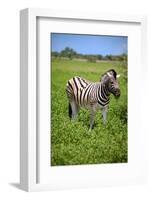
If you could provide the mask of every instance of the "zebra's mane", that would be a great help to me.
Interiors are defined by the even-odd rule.
[[[102,81],[109,78],[109,74],[115,78],[116,80],[116,75],[117,75],[116,71],[113,69],[111,69],[109,70],[102,75],[100,79],[100,81]]]

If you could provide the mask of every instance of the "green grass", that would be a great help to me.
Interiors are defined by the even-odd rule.
[[[127,131],[127,76],[126,67],[124,67],[122,63],[118,62],[113,62],[109,61],[107,62],[93,63],[81,61],[69,60],[58,60],[56,59],[52,61],[51,68],[51,138],[51,166],[62,165],[93,164],[104,163],[122,163],[127,162],[127,155],[128,151],[127,136],[128,138]],[[102,115],[99,110],[96,115],[94,129],[90,132],[88,132],[89,126],[89,114],[88,110],[82,109],[81,110],[76,121],[71,121],[68,116],[68,101],[65,90],[67,81],[74,76],[80,76],[87,79],[95,82],[100,80],[101,74],[112,68],[122,75],[119,79],[119,83],[121,91],[121,96],[117,101],[112,95],[111,98],[107,119],[107,124],[103,125]]]

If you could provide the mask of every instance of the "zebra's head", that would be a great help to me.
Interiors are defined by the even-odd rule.
[[[105,89],[108,89],[109,93],[111,93],[116,97],[120,97],[120,90],[119,85],[117,79],[120,75],[117,75],[116,71],[114,69],[110,69],[112,70],[107,71],[102,78],[102,80],[100,80],[104,83],[107,88]]]

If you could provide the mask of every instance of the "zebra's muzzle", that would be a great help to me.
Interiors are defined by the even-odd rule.
[[[120,96],[120,90],[118,88],[115,92],[115,94],[114,94],[116,98],[119,98]]]

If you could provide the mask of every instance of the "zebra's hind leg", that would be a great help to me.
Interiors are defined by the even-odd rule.
[[[71,101],[69,104],[69,116],[71,119],[75,119],[79,111],[79,107],[76,103],[75,101]]]
[[[72,111],[71,104],[69,102],[68,112],[69,110],[69,116],[71,120],[72,115]]]

